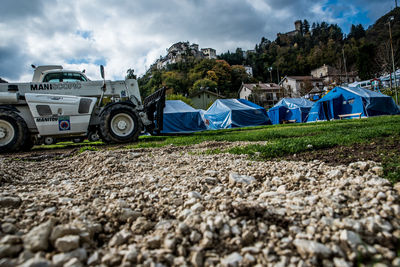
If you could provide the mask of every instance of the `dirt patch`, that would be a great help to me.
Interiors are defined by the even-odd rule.
[[[317,159],[333,166],[345,164],[346,165],[353,162],[370,160],[383,163],[390,155],[400,155],[400,139],[399,135],[394,137],[380,138],[372,142],[367,143],[355,144],[348,146],[340,146],[328,149],[309,151],[283,157],[282,159],[297,161],[311,161]]]

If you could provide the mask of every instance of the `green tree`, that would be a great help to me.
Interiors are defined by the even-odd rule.
[[[232,83],[231,80],[232,79],[231,72],[231,67],[226,61],[222,60],[216,60],[216,63],[212,69],[212,71],[214,71],[218,78],[218,89],[221,90],[223,94],[228,94],[231,90]]]
[[[303,27],[303,34],[308,34],[310,30],[310,25],[308,21],[306,20],[304,20],[302,25]]]
[[[181,73],[174,71],[169,71],[162,74],[163,86],[164,86],[168,89],[174,89],[172,90],[176,93],[185,93],[184,82],[184,75]]]
[[[200,91],[201,90],[206,89],[211,91],[215,91],[216,88],[217,90],[217,86],[218,86],[216,82],[205,78],[206,79],[202,79],[195,82],[192,88],[190,88],[189,93],[191,95],[192,95]]]
[[[134,73],[134,69],[131,69],[131,68],[127,70],[126,80],[127,79],[136,79],[137,77]]]
[[[166,98],[168,100],[180,100],[191,106],[193,105],[192,100],[180,94],[169,94],[171,95],[167,95]]]
[[[243,66],[239,65],[235,65],[231,67],[232,85],[233,88],[235,88],[239,89],[242,83],[246,83],[251,81],[251,79],[250,77]]]

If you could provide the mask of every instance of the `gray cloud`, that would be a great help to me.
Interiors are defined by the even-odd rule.
[[[11,0],[2,0],[1,5],[0,3],[1,8],[0,15],[0,22],[3,22],[23,19],[24,21],[28,17],[37,17],[42,14],[44,9],[44,5],[43,0],[17,0],[19,1]]]
[[[252,50],[262,36],[274,40],[277,33],[293,30],[293,22],[298,19],[307,19],[310,23],[323,20],[345,26],[358,20],[371,22],[392,8],[389,2],[357,0],[350,1],[340,0],[326,0],[322,1],[304,0],[295,1],[289,0],[174,0],[165,1],[157,0],[138,1],[122,0],[118,1],[64,0],[53,1],[47,0],[34,0],[14,1],[6,0],[1,2],[2,8],[0,19],[0,76],[9,80],[18,80],[29,79],[31,75],[30,64],[62,64],[70,68],[86,69],[89,76],[98,78],[98,62],[105,62],[109,78],[122,78],[128,68],[135,68],[137,73],[142,74],[173,42],[188,41],[197,43],[202,47],[213,47],[220,53],[240,47]]]
[[[7,77],[7,79],[15,80],[19,78],[20,74],[25,71],[23,66],[21,64],[25,59],[26,55],[19,49],[17,49],[12,46],[8,46],[10,47],[3,47],[5,48],[0,47],[0,74],[6,74],[4,75],[0,75],[0,76],[5,77]]]

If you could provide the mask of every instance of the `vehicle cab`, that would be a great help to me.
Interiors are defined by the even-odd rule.
[[[50,82],[48,83],[57,82],[78,82],[76,81],[84,82],[89,81],[89,80],[85,74],[81,72],[75,71],[63,70],[59,70],[57,71],[47,71],[43,73],[42,83],[43,82]]]
[[[34,68],[34,72],[32,82],[43,82],[47,83],[60,82],[85,82],[90,80],[84,73],[84,72],[68,70],[64,70],[62,66],[56,65],[47,65],[43,66],[39,66]]]

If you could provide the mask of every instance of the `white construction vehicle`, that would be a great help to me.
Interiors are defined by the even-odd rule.
[[[136,141],[144,128],[150,133],[162,131],[162,123],[163,109],[165,105],[165,89],[160,89],[142,102],[137,82],[134,78],[123,81],[105,81],[104,76],[104,67],[100,66],[102,81],[90,81],[83,71],[65,71],[62,66],[40,66],[34,67],[34,72],[32,83],[0,83],[0,152],[10,152],[30,149],[36,143],[50,143],[54,140],[66,138],[80,140],[86,137],[90,140],[95,140],[99,136],[105,143],[122,143]]]

